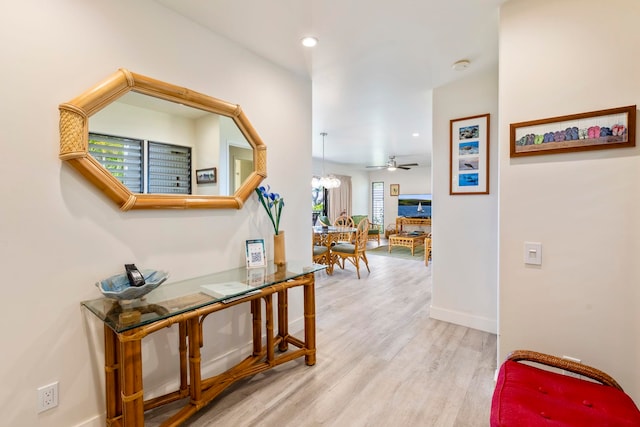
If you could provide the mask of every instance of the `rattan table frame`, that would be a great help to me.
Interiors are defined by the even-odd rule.
[[[392,252],[391,251],[392,247],[397,246],[406,247],[411,249],[411,255],[414,255],[415,248],[419,246],[424,245],[427,234],[414,235],[398,234],[394,234],[389,237],[388,253]]]
[[[162,424],[163,427],[180,425],[235,382],[303,356],[307,365],[311,366],[316,363],[315,312],[315,287],[314,274],[310,273],[262,288],[259,293],[228,303],[219,302],[170,317],[133,329],[118,333],[105,324],[104,329],[105,351],[106,423],[107,427],[136,427],[144,425],[144,411],[188,397],[188,403]],[[200,349],[203,345],[203,319],[210,314],[244,303],[250,304],[253,326],[253,350],[251,355],[235,366],[223,373],[206,379],[202,378]],[[143,394],[142,355],[142,339],[155,331],[178,324],[179,334],[180,385],[176,391],[145,401]],[[303,286],[304,312],[304,340],[291,336],[288,331],[288,289]],[[277,294],[278,330],[274,335],[273,294]],[[265,316],[266,344],[263,346],[262,327],[263,323],[261,301],[265,302]],[[287,351],[290,343],[297,350]]]

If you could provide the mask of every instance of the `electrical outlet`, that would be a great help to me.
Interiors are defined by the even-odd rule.
[[[55,407],[58,406],[58,381],[53,383],[37,388],[38,394],[38,413],[42,412]]]

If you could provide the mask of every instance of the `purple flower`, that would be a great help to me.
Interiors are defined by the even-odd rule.
[[[261,186],[255,189],[261,203],[265,209],[274,228],[276,236],[279,232],[279,225],[282,209],[284,206],[284,201],[280,194],[274,192],[270,192],[270,186],[265,187]]]

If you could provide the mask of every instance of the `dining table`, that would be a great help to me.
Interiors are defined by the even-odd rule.
[[[338,261],[333,255],[331,251],[332,247],[339,242],[346,242],[351,243],[358,229],[354,227],[330,226],[313,226],[314,240],[314,244],[319,245],[326,246],[329,251],[328,262],[329,268],[328,272],[332,270],[332,266]]]
[[[357,232],[357,228],[353,227],[324,226],[323,226],[313,226],[314,235],[318,235],[322,237],[322,244],[329,246],[339,241],[345,241],[351,242],[352,238],[355,234]]]

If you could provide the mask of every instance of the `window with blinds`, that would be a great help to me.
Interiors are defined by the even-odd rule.
[[[191,194],[191,147],[186,147],[154,142],[148,142],[148,171],[147,175],[148,183],[148,193],[175,194]]]
[[[143,158],[142,153],[143,141],[134,139],[117,137],[91,133],[89,135],[88,150],[94,158],[104,166],[108,171],[128,188],[132,193],[142,193],[143,183]]]
[[[89,152],[115,177],[119,180],[133,193],[182,194],[191,194],[191,148],[169,144],[140,140],[129,138],[89,133]]]
[[[378,224],[384,227],[384,182],[372,182],[372,212],[371,216],[373,224]]]

